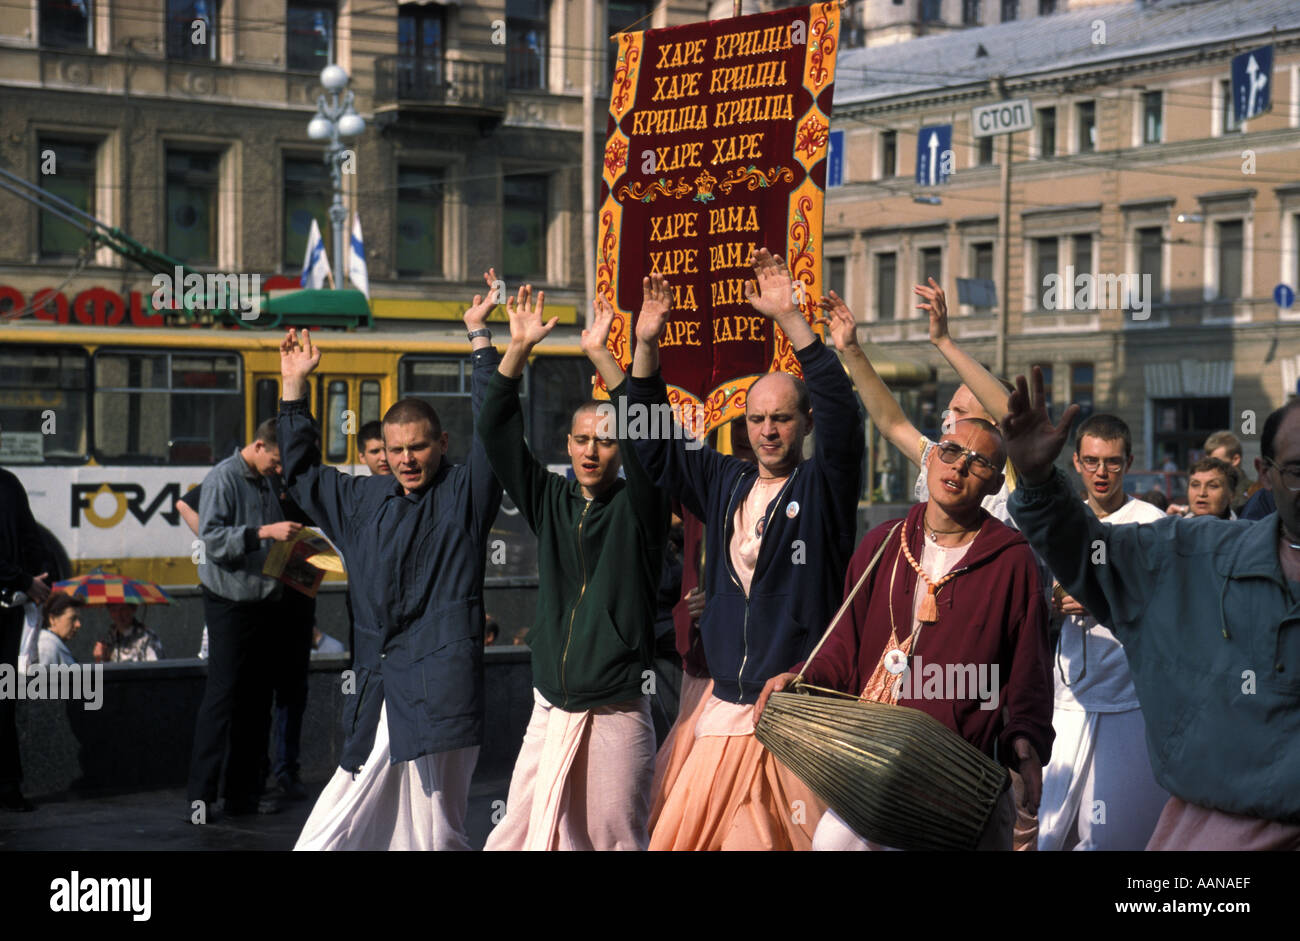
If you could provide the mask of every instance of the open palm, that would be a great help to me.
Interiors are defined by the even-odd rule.
[[[643,278],[643,302],[637,318],[636,333],[638,341],[655,343],[662,334],[671,308],[671,287],[662,275],[655,273]]]
[[[745,297],[758,312],[771,319],[775,319],[798,309],[793,279],[786,263],[780,256],[774,256],[765,248],[761,248],[750,258],[750,264],[754,268],[757,288],[754,281],[745,281]]]
[[[831,337],[837,350],[841,352],[858,345],[857,336],[857,324],[854,316],[843,299],[836,292],[831,291],[828,296],[821,298],[818,306],[828,314]]]
[[[597,296],[592,303],[592,310],[587,327],[581,332],[581,348],[589,355],[599,352],[607,348],[608,339],[615,315],[613,307],[605,297]]]
[[[510,323],[510,331],[512,342],[521,344],[530,348],[548,336],[558,322],[558,315],[547,322],[543,320],[544,306],[544,292],[540,291],[533,298],[531,285],[520,286],[517,297],[507,299],[506,307]]]
[[[280,349],[281,357],[281,375],[287,379],[303,379],[316,368],[321,358],[321,350],[313,346],[308,329],[303,329],[300,342],[296,329],[291,327],[282,341]]]
[[[1042,483],[1050,474],[1053,463],[1061,451],[1070,431],[1071,426],[1080,409],[1078,405],[1070,405],[1058,423],[1052,423],[1046,407],[1043,375],[1041,369],[1036,366],[1032,369],[1033,393],[1031,397],[1028,383],[1023,375],[1017,377],[1015,390],[1008,400],[1008,412],[1002,419],[1001,424],[1008,457],[1018,472],[1031,484]]]

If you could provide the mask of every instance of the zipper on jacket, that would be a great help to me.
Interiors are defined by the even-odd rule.
[[[577,532],[577,539],[580,559],[582,566],[582,583],[579,596],[573,607],[561,664],[561,683],[564,700],[564,706],[566,708],[569,700],[566,681],[567,656],[571,642],[577,607],[585,594],[586,581],[585,558],[581,541],[583,523],[592,503],[588,500],[580,516]]]

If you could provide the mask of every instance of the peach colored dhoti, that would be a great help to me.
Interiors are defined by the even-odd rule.
[[[709,695],[694,712],[694,723],[679,730],[677,748],[689,747],[672,781],[666,772],[660,810],[651,832],[650,850],[810,850],[816,826],[826,809],[820,800],[759,743],[753,733],[753,706],[725,702]]]
[[[554,707],[534,689],[534,708],[512,776],[504,815],[486,841],[485,850],[643,850],[647,847],[650,789],[654,764],[655,734],[647,697],[588,710],[570,712]]]
[[[1300,851],[1300,825],[1236,815],[1188,803],[1177,797],[1170,797],[1146,847],[1147,851],[1191,850]]]
[[[665,797],[675,784],[694,744],[694,731],[700,713],[710,698],[714,681],[709,677],[696,677],[683,672],[681,684],[678,715],[656,756],[652,789],[652,803],[649,827],[653,830],[663,807]]]

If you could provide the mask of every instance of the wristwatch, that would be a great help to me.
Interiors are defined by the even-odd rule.
[[[492,337],[490,329],[485,327],[471,331],[467,334],[468,338],[471,342],[478,337],[485,337],[490,341]]]

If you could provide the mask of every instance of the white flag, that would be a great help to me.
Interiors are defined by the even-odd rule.
[[[300,282],[300,286],[315,289],[323,288],[327,277],[331,276],[330,266],[321,234],[315,219],[313,217],[305,255]]]
[[[368,274],[364,245],[358,212],[355,215],[348,250],[347,272],[349,281],[369,299]]]

